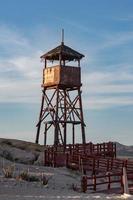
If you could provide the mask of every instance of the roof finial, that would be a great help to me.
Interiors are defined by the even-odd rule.
[[[64,29],[62,29],[62,40],[61,44],[64,45]]]

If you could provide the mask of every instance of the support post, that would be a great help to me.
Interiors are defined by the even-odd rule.
[[[44,144],[46,147],[47,139],[47,124],[45,124],[44,139]]]
[[[128,185],[127,174],[126,169],[127,168],[123,167],[123,180],[124,190],[124,194],[129,194],[129,190]]]
[[[66,124],[67,110],[66,105],[66,92],[64,89],[64,151],[66,148],[66,133],[67,129]]]
[[[46,70],[47,65],[47,61],[45,57],[45,66],[44,66]]]
[[[87,190],[87,177],[85,176],[83,176],[81,180],[81,187],[83,193],[84,191],[84,194]]]
[[[40,113],[39,118],[39,122],[37,126],[37,131],[35,143],[38,144],[39,140],[39,137],[41,125],[41,119],[43,110],[44,102],[44,94],[42,94],[42,99]],[[43,93],[45,92],[44,90]]]
[[[93,175],[93,188],[95,192],[96,190],[96,175]]]
[[[56,108],[55,121],[55,127],[54,140],[54,145],[57,146],[59,142],[58,134],[59,130],[58,116],[58,104],[59,92],[59,88],[57,88],[56,91],[57,92],[56,99]]]
[[[111,181],[111,177],[109,172],[108,174],[108,189],[110,189]]]
[[[72,142],[74,148],[75,140],[75,127],[73,123],[72,126]]]
[[[85,133],[85,127],[83,115],[82,102],[81,97],[81,93],[80,88],[78,88],[79,102],[80,109],[81,123],[82,139],[83,144],[87,143],[86,142]]]

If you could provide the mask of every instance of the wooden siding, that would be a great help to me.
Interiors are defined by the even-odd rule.
[[[80,68],[78,67],[66,66],[62,67],[58,65],[58,66],[49,67],[45,69],[44,68],[43,75],[43,84],[44,88],[45,86],[47,87],[57,85],[62,85],[68,87],[77,87],[81,85],[81,79]]]

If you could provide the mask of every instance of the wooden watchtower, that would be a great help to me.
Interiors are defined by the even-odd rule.
[[[85,136],[85,125],[83,116],[83,112],[81,94],[81,75],[80,60],[85,56],[65,45],[63,40],[60,45],[45,54],[41,56],[42,61],[44,61],[43,77],[42,90],[42,99],[40,112],[39,119],[37,126],[36,143],[38,143],[39,139],[40,131],[43,130],[44,136],[44,145],[48,144],[47,143],[47,135],[52,133],[53,137],[53,145],[57,145],[61,144],[65,147],[67,143],[67,138],[70,137],[72,138],[72,144],[75,144],[75,139],[76,135],[75,130],[75,126],[79,125],[81,128],[81,143],[86,143]],[[70,66],[66,64],[71,61],[77,62],[77,66]],[[56,65],[48,66],[50,61],[58,63]]]

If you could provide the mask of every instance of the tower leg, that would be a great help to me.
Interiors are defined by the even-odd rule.
[[[64,146],[64,150],[66,148],[67,140],[67,133],[70,123],[72,126],[72,140],[73,146],[75,143],[75,125],[76,125],[80,124],[81,128],[82,139],[82,143],[84,144],[86,143],[85,132],[85,125],[83,115],[82,101],[81,96],[81,92],[80,87],[74,88],[76,91],[72,97],[71,99],[70,92],[74,90],[60,89],[57,85],[57,88],[54,88],[53,93],[52,95],[48,93],[47,95],[47,89],[43,90],[41,106],[39,118],[39,121],[37,125],[37,131],[36,138],[35,142],[38,143],[40,134],[41,126],[42,123],[45,122],[44,133],[44,145],[46,145],[47,141],[47,136],[49,128],[51,127],[54,138],[54,145],[57,146],[58,144],[62,144]]]
[[[85,133],[85,127],[83,115],[83,111],[82,104],[81,93],[80,88],[78,88],[79,102],[80,109],[81,123],[82,139],[83,144],[87,143],[86,142]]]
[[[56,110],[55,114],[56,112],[55,117],[55,125],[54,138],[54,144],[56,147],[59,143],[59,136],[58,138],[59,132],[59,128],[58,115],[58,104],[59,94],[59,90],[57,87],[56,92]]]
[[[74,147],[75,141],[75,128],[73,123],[72,126],[72,143]]]
[[[44,94],[42,94],[42,99],[40,112],[39,119],[39,121],[37,125],[37,131],[35,143],[38,144],[39,140],[40,131],[41,125],[41,119],[43,110],[44,100]]]
[[[67,114],[66,103],[67,103],[66,100],[66,92],[64,89],[64,148],[66,148],[66,142],[67,144],[66,137],[66,130],[67,132],[66,121]]]
[[[44,137],[44,145],[48,144],[47,143],[47,124],[45,124]]]

